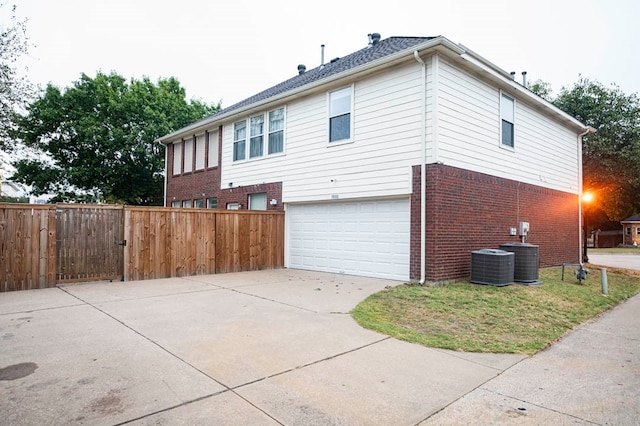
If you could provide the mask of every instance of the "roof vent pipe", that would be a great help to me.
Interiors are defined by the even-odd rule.
[[[323,43],[321,46],[321,67],[324,66],[324,56],[325,46]]]
[[[522,85],[525,87],[527,87],[526,77],[527,73],[527,71],[522,71]]]
[[[369,36],[371,37],[371,41],[372,45],[374,45],[378,44],[381,39],[381,37],[380,33],[373,33]]]
[[[299,75],[301,75],[305,73],[306,71],[306,66],[302,64],[299,64],[297,68]]]
[[[515,76],[516,72],[515,71],[511,71],[510,73],[512,80],[515,80]]]

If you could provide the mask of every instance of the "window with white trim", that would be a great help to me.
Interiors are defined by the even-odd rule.
[[[256,193],[254,194],[249,194],[248,199],[249,210],[267,210],[267,193]]]
[[[207,198],[207,208],[212,209],[218,208],[217,207],[217,198],[215,197],[211,197],[213,198]]]
[[[181,174],[182,170],[182,141],[178,141],[173,143],[173,175],[177,175]]]
[[[270,155],[279,154],[284,152],[285,107],[277,109],[253,116],[245,120],[234,123],[234,136],[233,161],[239,161],[260,158]],[[247,138],[248,140],[248,151],[247,148]]]
[[[195,151],[195,170],[203,170],[205,167],[205,133],[196,136]]]
[[[193,169],[193,152],[194,146],[193,137],[185,138],[184,143],[184,173],[190,173]]]
[[[191,200],[183,200],[182,203],[182,207],[185,208],[190,208],[192,207],[192,203]]]
[[[179,200],[174,200],[173,202],[172,200],[171,207],[173,208],[177,208],[181,207],[181,201]]]
[[[352,87],[347,87],[329,93],[329,142],[333,142],[347,140],[351,138],[352,92]]]
[[[284,108],[279,108],[279,109],[271,111],[268,114],[269,119],[268,154],[282,153],[284,149]]]
[[[500,105],[500,112],[501,124],[500,131],[501,145],[507,147],[514,148],[514,138],[515,134],[514,130],[515,106],[515,100],[501,92]]]
[[[263,156],[264,134],[263,136],[264,128],[264,115],[259,115],[250,118],[250,149],[249,156],[250,158],[261,157]]]
[[[234,133],[233,156],[233,161],[245,160],[246,131],[247,123],[246,125],[246,120],[245,120],[234,123]]]
[[[204,208],[204,200],[202,199],[195,199],[193,202],[193,206],[194,208],[198,208],[200,209]]]
[[[207,167],[216,167],[218,164],[218,131],[217,130],[213,131],[208,131],[208,160]]]

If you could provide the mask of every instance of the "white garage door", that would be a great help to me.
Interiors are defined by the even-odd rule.
[[[287,205],[286,211],[288,227],[288,267],[296,269],[304,269],[403,280],[409,279],[410,240],[410,201],[406,200],[396,200],[324,203],[320,204]]]

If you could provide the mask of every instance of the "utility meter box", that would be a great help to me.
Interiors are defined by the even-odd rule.
[[[521,236],[525,236],[528,235],[529,229],[530,229],[529,222],[520,222],[519,224],[519,228],[518,228],[520,237]]]

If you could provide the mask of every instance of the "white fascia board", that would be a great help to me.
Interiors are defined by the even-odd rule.
[[[442,36],[438,36],[424,43],[413,47],[345,71],[300,87],[266,99],[245,106],[215,117],[201,120],[158,139],[154,142],[162,144],[167,144],[186,135],[203,130],[215,124],[219,125],[232,119],[247,115],[251,110],[263,109],[267,105],[295,98],[326,85],[364,73],[382,66],[390,66],[406,60],[414,60],[413,51],[423,52],[441,46],[458,54],[464,53],[464,49]]]
[[[557,117],[576,128],[576,130],[583,131],[589,130],[589,127],[546,100],[532,92],[528,89],[511,78],[509,73],[493,64],[474,52],[461,46],[466,51],[460,57],[477,68],[492,76],[494,80],[503,85],[518,93],[524,98],[534,105],[538,105],[540,109]]]

